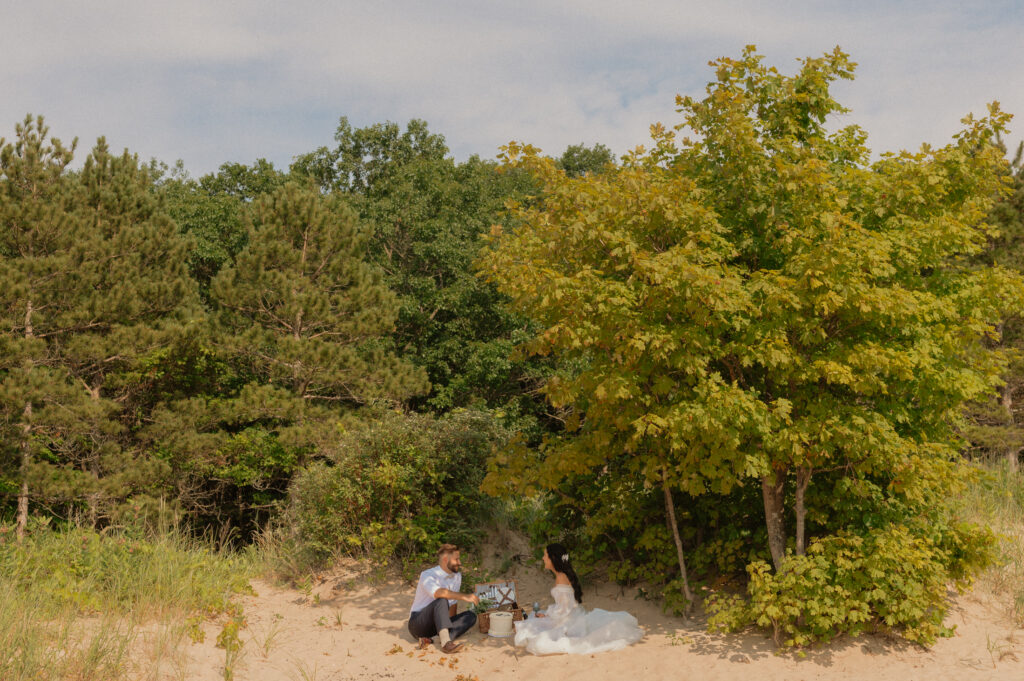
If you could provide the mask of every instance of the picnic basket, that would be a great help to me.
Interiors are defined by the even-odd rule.
[[[500,611],[512,612],[514,622],[524,620],[523,609],[518,606],[517,599],[517,589],[515,580],[507,580],[508,581],[491,582],[476,584],[474,593],[483,601],[487,600],[493,605],[484,612],[478,614],[478,624],[481,634],[487,634],[490,629],[490,613]]]

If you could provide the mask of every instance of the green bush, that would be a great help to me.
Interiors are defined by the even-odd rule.
[[[947,610],[946,587],[950,582],[967,583],[969,574],[987,565],[994,539],[990,532],[966,525],[951,526],[948,533],[941,533],[938,542],[904,525],[894,525],[863,536],[843,531],[814,541],[803,556],[789,555],[777,574],[765,560],[748,564],[747,596],[715,594],[708,602],[711,630],[734,631],[753,625],[770,629],[777,644],[793,648],[827,640],[841,634],[856,635],[868,630],[890,630],[899,632],[904,638],[927,645],[953,631],[942,623]]]
[[[298,549],[308,556],[310,564],[320,563],[337,554],[372,558],[381,563],[397,560],[405,562],[427,559],[442,541],[471,546],[479,538],[480,528],[488,515],[489,500],[479,489],[492,448],[507,440],[508,432],[492,412],[457,410],[441,417],[392,413],[345,435],[329,460],[315,462],[294,476],[283,521]]]

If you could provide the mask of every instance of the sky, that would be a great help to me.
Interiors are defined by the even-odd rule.
[[[346,116],[355,127],[420,118],[445,137],[454,158],[494,158],[509,140],[524,141],[557,156],[570,144],[604,144],[618,155],[648,141],[651,123],[679,124],[675,95],[701,95],[714,74],[707,62],[722,56],[738,57],[746,44],[755,44],[768,63],[791,75],[802,57],[817,57],[839,46],[858,64],[855,81],[837,83],[832,92],[850,111],[836,125],[858,124],[869,133],[868,146],[876,153],[948,143],[965,114],[983,115],[993,99],[1016,116],[1008,140],[1015,145],[1024,130],[1024,0],[918,1],[617,0],[327,1],[129,0],[35,0],[0,7],[0,136],[10,139],[25,114],[44,115],[53,135],[65,141],[79,137],[79,159],[101,134],[113,148],[172,163],[180,158],[193,176],[211,172],[225,162],[251,163],[262,157],[285,169],[295,156],[332,143],[339,117]]]

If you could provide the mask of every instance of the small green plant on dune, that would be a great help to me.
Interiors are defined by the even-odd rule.
[[[244,643],[240,637],[240,631],[246,627],[246,620],[241,614],[235,614],[225,623],[217,639],[216,646],[225,650],[225,661],[223,669],[223,677],[225,681],[232,681],[235,677],[235,673],[242,657]]]

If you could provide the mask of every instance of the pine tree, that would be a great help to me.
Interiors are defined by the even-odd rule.
[[[323,198],[316,192],[292,184],[260,199],[255,208],[250,242],[232,266],[221,272],[212,285],[212,294],[221,322],[230,335],[233,350],[255,376],[289,390],[296,398],[311,403],[363,404],[378,399],[400,401],[424,389],[423,373],[381,351],[378,339],[393,328],[397,301],[383,283],[381,272],[363,260],[369,233],[338,197]]]
[[[43,118],[27,118],[18,128],[15,142],[0,142],[0,242],[6,256],[0,263],[0,315],[5,333],[0,399],[5,447],[19,451],[17,471],[19,535],[27,522],[29,496],[52,511],[73,513],[84,506],[93,524],[110,512],[110,505],[146,483],[150,467],[125,446],[122,406],[129,399],[122,376],[147,354],[162,346],[196,297],[185,272],[186,244],[178,238],[174,224],[162,213],[149,188],[149,175],[132,155],[112,156],[102,137],[77,174],[67,171],[74,150],[49,137]]]
[[[266,507],[276,495],[283,494],[292,473],[308,456],[327,453],[335,444],[340,428],[359,408],[369,404],[396,405],[427,388],[424,372],[383,349],[381,338],[392,330],[397,307],[395,297],[383,283],[381,271],[363,260],[369,234],[339,197],[322,195],[293,183],[258,198],[246,217],[250,227],[247,246],[211,282],[210,295],[215,328],[211,342],[218,359],[231,366],[234,378],[227,394],[190,396],[157,409],[144,437],[158,450],[166,453],[184,492],[183,502],[194,512],[218,515],[221,523],[232,512],[217,507],[228,503],[243,512]],[[237,522],[250,522],[252,517],[236,517]]]
[[[204,302],[208,302],[209,283],[222,267],[230,263],[245,245],[247,235],[242,216],[245,206],[261,195],[269,193],[283,185],[287,179],[287,174],[277,171],[270,162],[259,158],[252,166],[234,163],[223,163],[216,173],[210,173],[197,180],[191,178],[179,160],[173,167],[153,161],[149,168],[155,179],[155,190],[164,202],[167,212],[178,225],[181,232],[193,240],[193,247],[188,258],[191,276],[198,282]]]

